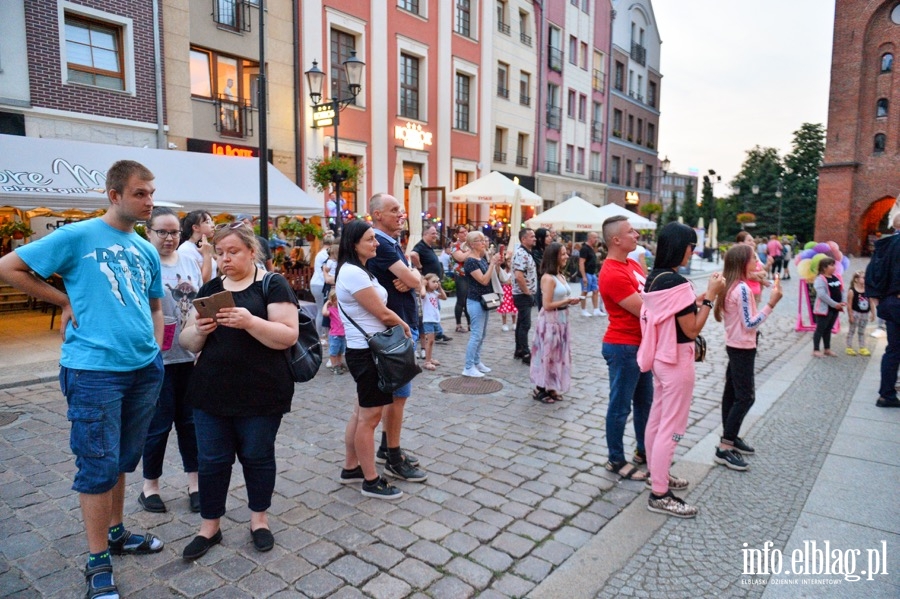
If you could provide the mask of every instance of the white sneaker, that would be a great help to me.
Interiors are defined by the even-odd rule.
[[[463,370],[462,374],[463,376],[476,378],[480,377],[484,377],[484,374],[475,367],[471,367]]]
[[[487,373],[491,372],[492,369],[488,367],[483,363],[479,362],[475,367],[479,372],[483,373]]]
[[[503,325],[502,326],[502,331],[507,332],[510,330],[509,326],[505,324]]]
[[[426,355],[426,351],[423,347],[420,351],[420,355],[418,356],[422,359],[425,359]]]
[[[885,330],[878,328],[876,328],[871,334],[870,332],[870,336],[874,338],[882,338],[886,336],[886,334]]]
[[[599,317],[607,316],[607,313],[602,310],[598,309],[593,310],[593,315],[596,316],[601,316]]]
[[[593,315],[587,310],[585,309],[581,311],[582,316],[586,317],[590,317]]]

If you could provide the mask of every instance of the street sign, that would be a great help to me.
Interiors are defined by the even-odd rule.
[[[339,124],[339,113],[334,109],[334,105],[332,103],[315,105],[312,116],[312,127],[315,128],[327,127]]]

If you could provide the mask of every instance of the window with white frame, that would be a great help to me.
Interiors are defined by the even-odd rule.
[[[471,77],[465,73],[457,72],[455,78],[456,85],[455,100],[454,128],[458,130],[467,131],[471,130],[470,126],[471,122],[470,112],[471,104]]]
[[[419,15],[420,13],[420,0],[398,0],[397,5],[400,8],[409,12]]]
[[[520,74],[520,78],[519,101],[522,106],[530,106],[530,74],[523,71]]]
[[[574,152],[574,145],[570,144],[566,145],[565,168],[566,172],[573,172]]]
[[[401,53],[400,58],[400,115],[406,118],[419,120],[419,87],[420,83],[419,70],[420,60],[418,57],[405,53]]]
[[[569,60],[570,64],[577,65],[578,55],[578,42],[576,37],[570,35],[569,40]]]
[[[584,148],[578,147],[576,153],[576,172],[579,174],[584,174],[585,158],[585,152]]]
[[[497,96],[509,99],[509,65],[498,61],[497,74]]]
[[[467,37],[471,37],[471,24],[472,11],[471,0],[455,0],[456,6],[456,14],[454,31],[459,34]]]
[[[332,97],[342,99],[353,98],[352,103],[356,103],[350,91],[348,78],[343,63],[351,57],[351,53],[356,51],[356,36],[336,28],[332,28],[330,32],[331,36],[330,47],[330,59],[329,63],[330,71],[330,80],[332,87]]]

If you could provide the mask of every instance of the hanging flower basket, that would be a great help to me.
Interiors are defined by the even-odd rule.
[[[332,156],[321,160],[315,159],[310,160],[310,175],[311,181],[316,189],[321,192],[327,190],[331,184],[337,181],[342,182],[345,186],[356,187],[363,170],[361,166],[349,158]]]

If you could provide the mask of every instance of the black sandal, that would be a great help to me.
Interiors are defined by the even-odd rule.
[[[549,390],[548,389],[547,394],[554,402],[560,402],[564,400],[564,397],[560,395],[554,390]]]
[[[84,573],[87,585],[86,599],[93,599],[105,595],[118,594],[118,590],[115,584],[98,587],[93,587],[93,578],[98,575],[103,574],[108,574],[112,577],[113,569],[111,564],[100,564],[92,567],[86,565]]]
[[[133,536],[139,536],[126,531],[120,539],[114,541],[109,539],[109,550],[112,555],[141,555],[145,554],[156,553],[162,550],[164,545],[155,535],[148,533],[143,534],[143,540],[139,545],[128,547],[126,546],[129,539]],[[154,540],[159,540],[160,542],[159,546],[154,549],[152,545]]]
[[[645,481],[649,476],[647,473],[640,470],[633,465],[626,462],[615,463],[608,461],[605,466],[607,470],[616,474],[621,478],[626,480]]]
[[[532,393],[532,398],[535,400],[545,404],[552,404],[557,402],[548,394],[546,390],[536,389]]]

